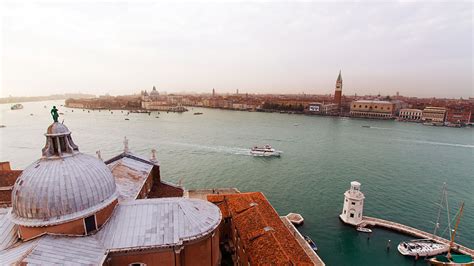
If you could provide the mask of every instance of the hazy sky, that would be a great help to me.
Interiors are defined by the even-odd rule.
[[[231,2],[217,3],[202,2],[196,3],[108,2],[94,3],[90,1],[65,4],[41,1],[30,3],[1,3],[1,96],[44,95],[66,92],[128,94],[156,86],[160,91],[175,92],[185,91],[210,92],[214,88],[219,92],[232,92],[238,88],[240,92],[263,93],[332,93],[339,69],[342,69],[344,83],[343,94],[395,94],[398,90],[402,95],[448,97],[473,97],[473,3],[446,1],[442,3],[371,2],[347,3],[304,2],[294,3]]]

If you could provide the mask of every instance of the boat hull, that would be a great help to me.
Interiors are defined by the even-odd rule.
[[[405,256],[424,257],[435,256],[447,252],[450,246],[430,241],[423,240],[421,241],[415,241],[403,242],[399,244],[397,248],[400,253]]]
[[[355,229],[359,232],[368,233],[372,233],[372,230],[368,228],[358,227]]]
[[[265,152],[255,151],[251,151],[250,154],[254,156],[269,157],[280,157],[280,153],[275,151],[276,152]]]

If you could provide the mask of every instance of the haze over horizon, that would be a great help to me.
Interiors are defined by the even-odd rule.
[[[344,82],[343,95],[382,94],[427,97],[473,97],[473,6],[470,2],[442,3],[417,2],[361,3],[334,3],[312,2],[282,3],[235,2],[213,3],[82,2],[64,4],[40,1],[35,3],[15,2],[2,3],[1,35],[0,97],[17,96],[36,96],[62,93],[131,94],[156,86],[159,91],[174,92],[211,92],[212,88],[221,93],[234,92],[237,88],[242,93],[285,93],[332,94],[338,73],[341,68]]]

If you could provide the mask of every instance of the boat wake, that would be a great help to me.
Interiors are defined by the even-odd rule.
[[[220,153],[238,155],[243,155],[250,156],[250,149],[241,148],[237,147],[219,146],[210,146],[195,144],[188,143],[174,142],[175,143],[170,143],[170,144],[188,147],[196,151],[207,151],[209,152]]]
[[[431,145],[442,146],[460,147],[467,148],[474,148],[474,145],[466,144],[449,143],[439,142],[425,141],[417,140],[413,140],[395,139],[398,141],[414,143]]]

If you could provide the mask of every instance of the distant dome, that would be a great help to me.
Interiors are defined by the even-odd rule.
[[[159,92],[157,91],[155,86],[153,86],[153,88],[149,95],[152,96],[159,96]]]
[[[46,145],[43,149],[43,157],[26,168],[16,181],[12,193],[12,207],[11,218],[17,224],[25,226],[46,226],[58,224],[86,217],[93,214],[112,203],[118,196],[114,177],[108,167],[100,160],[92,156],[80,153],[77,147],[72,141],[69,130],[65,126],[57,122],[48,127],[47,140]]]

